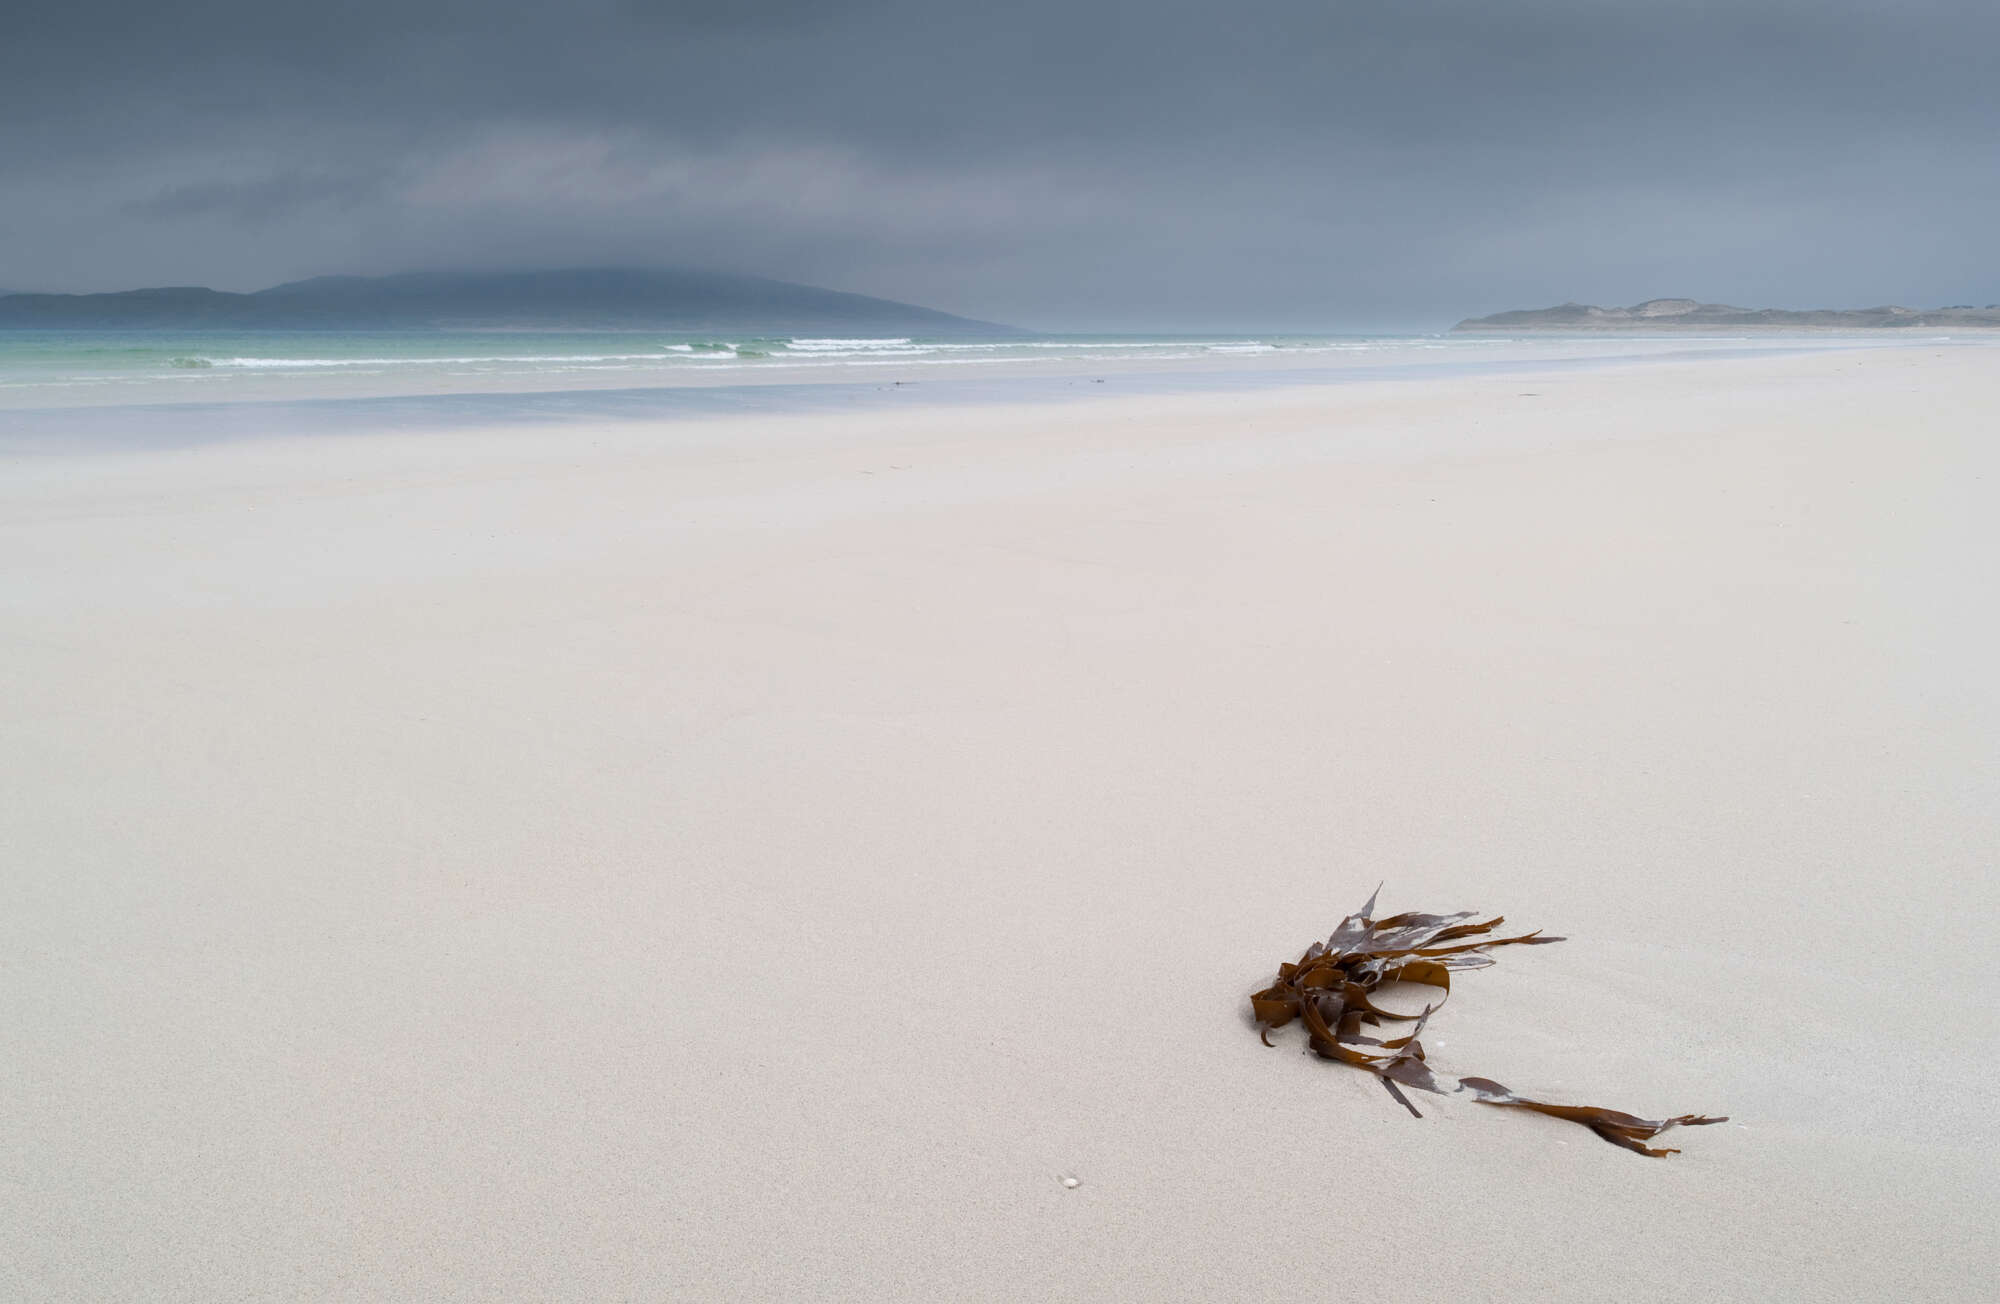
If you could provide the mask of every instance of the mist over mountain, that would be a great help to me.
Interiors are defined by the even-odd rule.
[[[1006,327],[895,301],[757,277],[683,269],[590,268],[502,273],[422,272],[382,277],[329,276],[293,282],[246,294],[195,287],[161,287],[100,294],[17,294],[0,297],[0,327],[52,329],[358,329],[467,328],[743,330],[783,333],[919,334],[927,336],[995,336],[1017,333]]]

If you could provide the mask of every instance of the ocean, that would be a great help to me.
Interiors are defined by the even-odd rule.
[[[156,442],[407,427],[596,419],[642,419],[893,403],[1034,401],[1131,388],[1209,390],[1598,364],[1665,356],[1842,347],[1839,337],[1320,335],[1221,332],[1185,335],[1055,335],[998,340],[677,334],[663,331],[559,332],[430,330],[345,332],[0,331],[0,440],[14,450],[72,441]]]
[[[910,338],[834,338],[682,335],[655,331],[614,332],[416,331],[219,333],[213,332],[0,331],[0,393],[10,407],[80,388],[114,402],[121,388],[155,394],[165,389],[194,402],[224,399],[281,378],[314,388],[331,376],[371,380],[379,387],[508,381],[527,389],[580,382],[632,384],[849,372],[888,367],[960,367],[999,363],[1085,364],[1094,362],[1177,361],[1279,354],[1347,354],[1416,349],[1479,352],[1496,341],[1423,336],[1310,337],[1292,336],[1057,336],[991,341]]]

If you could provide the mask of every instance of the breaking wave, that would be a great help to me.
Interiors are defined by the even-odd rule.
[[[1354,347],[1316,342],[1284,344],[1261,340],[1017,340],[970,342],[922,341],[907,337],[792,337],[735,341],[702,340],[667,343],[650,350],[613,352],[465,353],[441,356],[420,354],[347,356],[186,355],[169,359],[171,368],[246,371],[326,370],[441,367],[490,370],[633,366],[653,364],[720,363],[768,361],[797,365],[851,360],[860,363],[903,360],[956,361],[998,360],[1031,361],[1083,354],[1183,358],[1203,353],[1246,354],[1273,352],[1281,348],[1304,349]]]
[[[40,341],[12,351],[0,340],[0,386],[11,388],[171,385],[177,393],[258,396],[297,391],[356,393],[378,390],[523,389],[670,384],[677,373],[709,382],[730,375],[820,382],[846,376],[872,379],[898,367],[915,376],[991,368],[1045,374],[1129,364],[1148,368],[1240,362],[1253,366],[1352,357],[1493,348],[1495,341],[1486,338],[1241,335],[946,339],[906,336],[702,335],[647,331],[443,332],[311,332],[190,333],[178,339],[153,337],[138,345],[122,340]]]

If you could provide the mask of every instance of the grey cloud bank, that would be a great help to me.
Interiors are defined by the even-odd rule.
[[[1503,6],[1427,0],[1393,6],[1278,1],[1236,11],[1184,3],[1024,3],[999,12],[902,3],[681,5],[668,3],[263,5],[221,0],[167,7],[87,1],[17,17],[0,56],[0,286],[61,291],[188,283],[244,290],[295,277],[431,268],[662,264],[745,271],[1047,327],[1442,326],[1467,315],[1564,300],[1630,303],[1661,294],[1791,307],[2000,301],[1990,231],[2000,228],[2000,109],[1987,62],[2000,43],[2000,7],[1966,2],[1657,4],[1541,0]]]

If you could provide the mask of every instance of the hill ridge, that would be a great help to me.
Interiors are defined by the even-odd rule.
[[[1571,302],[1547,308],[1508,311],[1461,321],[1452,328],[1456,332],[1513,332],[1547,330],[1585,331],[1606,330],[1671,330],[1701,328],[1762,329],[1888,329],[1914,327],[2000,328],[2000,304],[1978,307],[1963,305],[1932,309],[1914,309],[1893,305],[1856,309],[1791,310],[1767,308],[1752,309],[1682,298],[1655,298],[1627,307],[1607,307]]]
[[[309,278],[242,293],[192,286],[168,286],[89,294],[26,293],[0,296],[0,327],[54,329],[219,329],[522,328],[816,331],[858,330],[902,334],[992,336],[1020,333],[1008,327],[902,302],[755,276],[677,268],[582,267],[500,272],[410,272],[377,277],[337,275]]]

